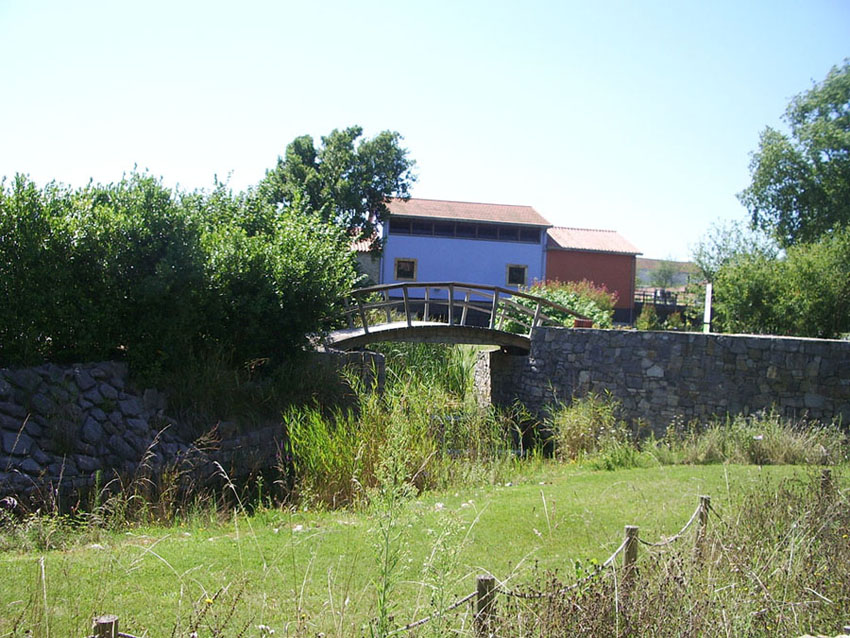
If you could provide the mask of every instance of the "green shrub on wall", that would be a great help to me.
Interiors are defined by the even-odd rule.
[[[306,345],[306,334],[322,329],[322,319],[332,314],[337,297],[353,285],[356,271],[342,231],[308,214],[258,205],[250,196],[234,196],[219,186],[211,193],[175,193],[149,175],[134,173],[114,185],[91,185],[75,190],[51,184],[41,189],[22,176],[0,189],[0,366],[29,365],[47,360],[76,361],[125,357],[136,373],[153,381],[163,373],[179,369],[189,358],[210,350],[231,352],[238,361],[261,357],[280,360]]]

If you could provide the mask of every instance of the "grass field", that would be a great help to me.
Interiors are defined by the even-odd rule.
[[[119,614],[122,630],[140,636],[188,635],[194,614],[203,609],[205,622],[233,628],[227,635],[308,635],[360,635],[375,610],[375,583],[384,583],[395,626],[427,614],[433,604],[443,604],[474,590],[474,576],[486,570],[507,584],[523,584],[544,570],[558,570],[565,581],[575,578],[576,561],[603,560],[621,543],[624,524],[640,525],[641,537],[651,540],[677,532],[695,509],[700,494],[712,495],[713,505],[721,512],[735,504],[752,484],[815,471],[787,466],[764,467],[726,465],[674,466],[594,472],[572,464],[543,463],[510,483],[492,487],[436,493],[407,501],[393,514],[371,510],[320,512],[267,509],[221,522],[200,514],[172,527],[141,527],[118,533],[88,531],[62,550],[0,553],[0,636],[34,635],[85,636],[90,632],[92,616],[103,613]],[[48,536],[50,528],[30,532]],[[67,534],[59,525],[52,533]]]

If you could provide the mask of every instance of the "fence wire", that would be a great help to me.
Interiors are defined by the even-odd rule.
[[[655,542],[646,541],[638,537],[638,541],[644,545],[652,547],[663,547],[671,544],[683,536],[683,535],[693,523],[696,520],[702,509],[702,503],[696,509],[684,527],[675,535],[663,541]]]
[[[459,607],[476,596],[477,591],[474,591],[458,600],[451,605],[430,615],[393,630],[386,635],[389,636],[416,628]]]
[[[611,565],[616,558],[626,547],[628,540],[624,540],[618,548],[600,565],[590,574],[582,578],[570,585],[553,592],[541,592],[529,593],[525,592],[508,590],[502,587],[497,588],[498,592],[509,597],[524,599],[534,599],[553,598],[557,596],[562,595],[597,577],[601,572]]]

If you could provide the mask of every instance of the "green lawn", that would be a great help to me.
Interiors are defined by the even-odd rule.
[[[250,517],[238,516],[226,524],[203,525],[201,518],[186,526],[146,528],[115,535],[105,534],[94,543],[63,551],[0,554],[0,636],[11,635],[19,616],[24,620],[18,631],[41,621],[35,634],[82,637],[89,632],[94,614],[118,613],[122,631],[155,637],[168,636],[177,622],[185,622],[197,602],[210,607],[210,615],[228,613],[233,592],[243,590],[235,616],[252,627],[245,635],[259,636],[258,624],[272,627],[276,636],[323,632],[329,635],[358,635],[360,625],[374,613],[372,580],[376,577],[376,520],[365,512],[295,513],[271,510]],[[764,476],[779,477],[807,470],[791,467],[713,466],[673,466],[605,472],[547,463],[534,476],[509,485],[426,495],[411,502],[398,522],[402,536],[394,599],[400,603],[394,614],[399,625],[427,613],[431,594],[450,600],[474,590],[474,576],[486,570],[511,583],[527,582],[535,565],[569,574],[576,560],[604,559],[621,543],[624,524],[640,525],[641,537],[651,540],[677,532],[696,508],[699,494],[709,494],[719,511],[740,496],[741,487]],[[231,585],[229,593],[207,603],[220,588]]]

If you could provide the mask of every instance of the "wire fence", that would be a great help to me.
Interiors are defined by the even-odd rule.
[[[639,544],[649,547],[666,547],[681,539],[693,525],[697,524],[695,549],[699,556],[708,521],[709,512],[713,512],[719,516],[712,507],[710,496],[699,496],[699,504],[683,528],[674,535],[655,542],[647,541],[639,537],[639,527],[626,524],[623,541],[604,562],[596,566],[592,572],[569,585],[554,591],[522,591],[505,587],[503,583],[498,583],[491,573],[476,576],[476,589],[434,613],[391,630],[386,636],[400,635],[437,619],[474,600],[474,617],[476,632],[479,636],[488,636],[493,619],[494,603],[497,594],[512,598],[529,600],[552,599],[566,594],[597,578],[609,568],[615,571],[617,558],[623,554],[622,568],[624,577],[628,577],[636,564]],[[138,638],[118,630],[118,617],[114,615],[104,615],[94,619],[94,635],[90,638]]]
[[[388,636],[397,635],[421,626],[454,610],[475,598],[475,619],[478,636],[488,636],[496,594],[519,599],[536,600],[561,596],[570,592],[598,577],[609,568],[615,568],[616,559],[623,553],[623,570],[626,575],[634,568],[637,558],[637,548],[639,543],[651,547],[664,547],[672,544],[683,537],[687,531],[694,523],[698,521],[697,540],[697,552],[705,531],[711,506],[710,496],[699,496],[699,504],[683,528],[677,534],[657,542],[646,541],[639,538],[639,527],[630,525],[625,526],[624,540],[605,561],[597,566],[594,571],[571,584],[555,591],[524,591],[508,589],[502,584],[497,584],[495,578],[490,573],[477,576],[476,590],[464,596],[442,609],[391,631]]]

